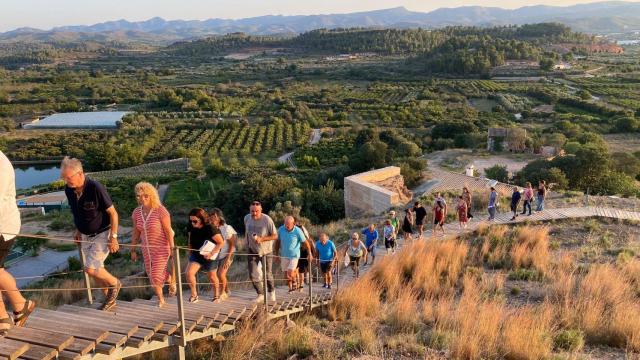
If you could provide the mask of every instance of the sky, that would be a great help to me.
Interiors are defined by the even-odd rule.
[[[190,20],[216,18],[234,19],[266,15],[297,15],[343,13],[382,9],[403,6],[410,10],[427,12],[441,7],[456,7],[468,5],[491,6],[506,8],[514,8],[540,4],[562,6],[601,1],[599,0],[489,0],[480,1],[468,0],[324,0],[320,1],[306,0],[2,0],[0,11],[0,31],[7,31],[22,27],[32,27],[47,30],[55,26],[72,25],[89,25],[106,21],[124,19],[131,21],[139,21],[158,16],[168,20],[179,19]]]

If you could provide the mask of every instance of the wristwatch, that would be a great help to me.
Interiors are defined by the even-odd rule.
[[[118,234],[116,233],[111,233],[110,238],[118,239],[116,238],[118,238]]]

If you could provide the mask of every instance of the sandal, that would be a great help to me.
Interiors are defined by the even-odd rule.
[[[220,303],[220,298],[218,296],[214,296],[212,300],[212,302],[216,303]]]
[[[171,297],[173,297],[177,295],[177,288],[175,283],[170,283],[168,289],[168,295]]]
[[[192,303],[197,303],[199,301],[199,297],[197,295],[195,296],[192,295],[189,299],[189,302]]]
[[[23,326],[29,316],[33,311],[34,310],[36,305],[35,301],[29,300],[27,300],[24,305],[22,310],[19,312],[14,311],[14,322],[16,326]]]
[[[0,336],[5,336],[9,330],[13,327],[14,323],[12,319],[9,317],[1,319],[0,320],[0,326],[2,326],[2,328],[0,328]],[[5,326],[6,324],[6,328]]]

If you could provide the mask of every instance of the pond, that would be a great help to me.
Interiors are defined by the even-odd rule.
[[[16,176],[16,189],[27,189],[33,186],[38,185],[47,184],[57,180],[60,178],[60,169],[58,164],[49,164],[45,165],[14,165]]]

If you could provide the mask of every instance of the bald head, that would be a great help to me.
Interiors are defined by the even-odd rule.
[[[284,222],[285,228],[289,231],[293,230],[293,229],[295,225],[295,218],[294,220],[293,216],[287,216],[286,218],[285,216]]]

